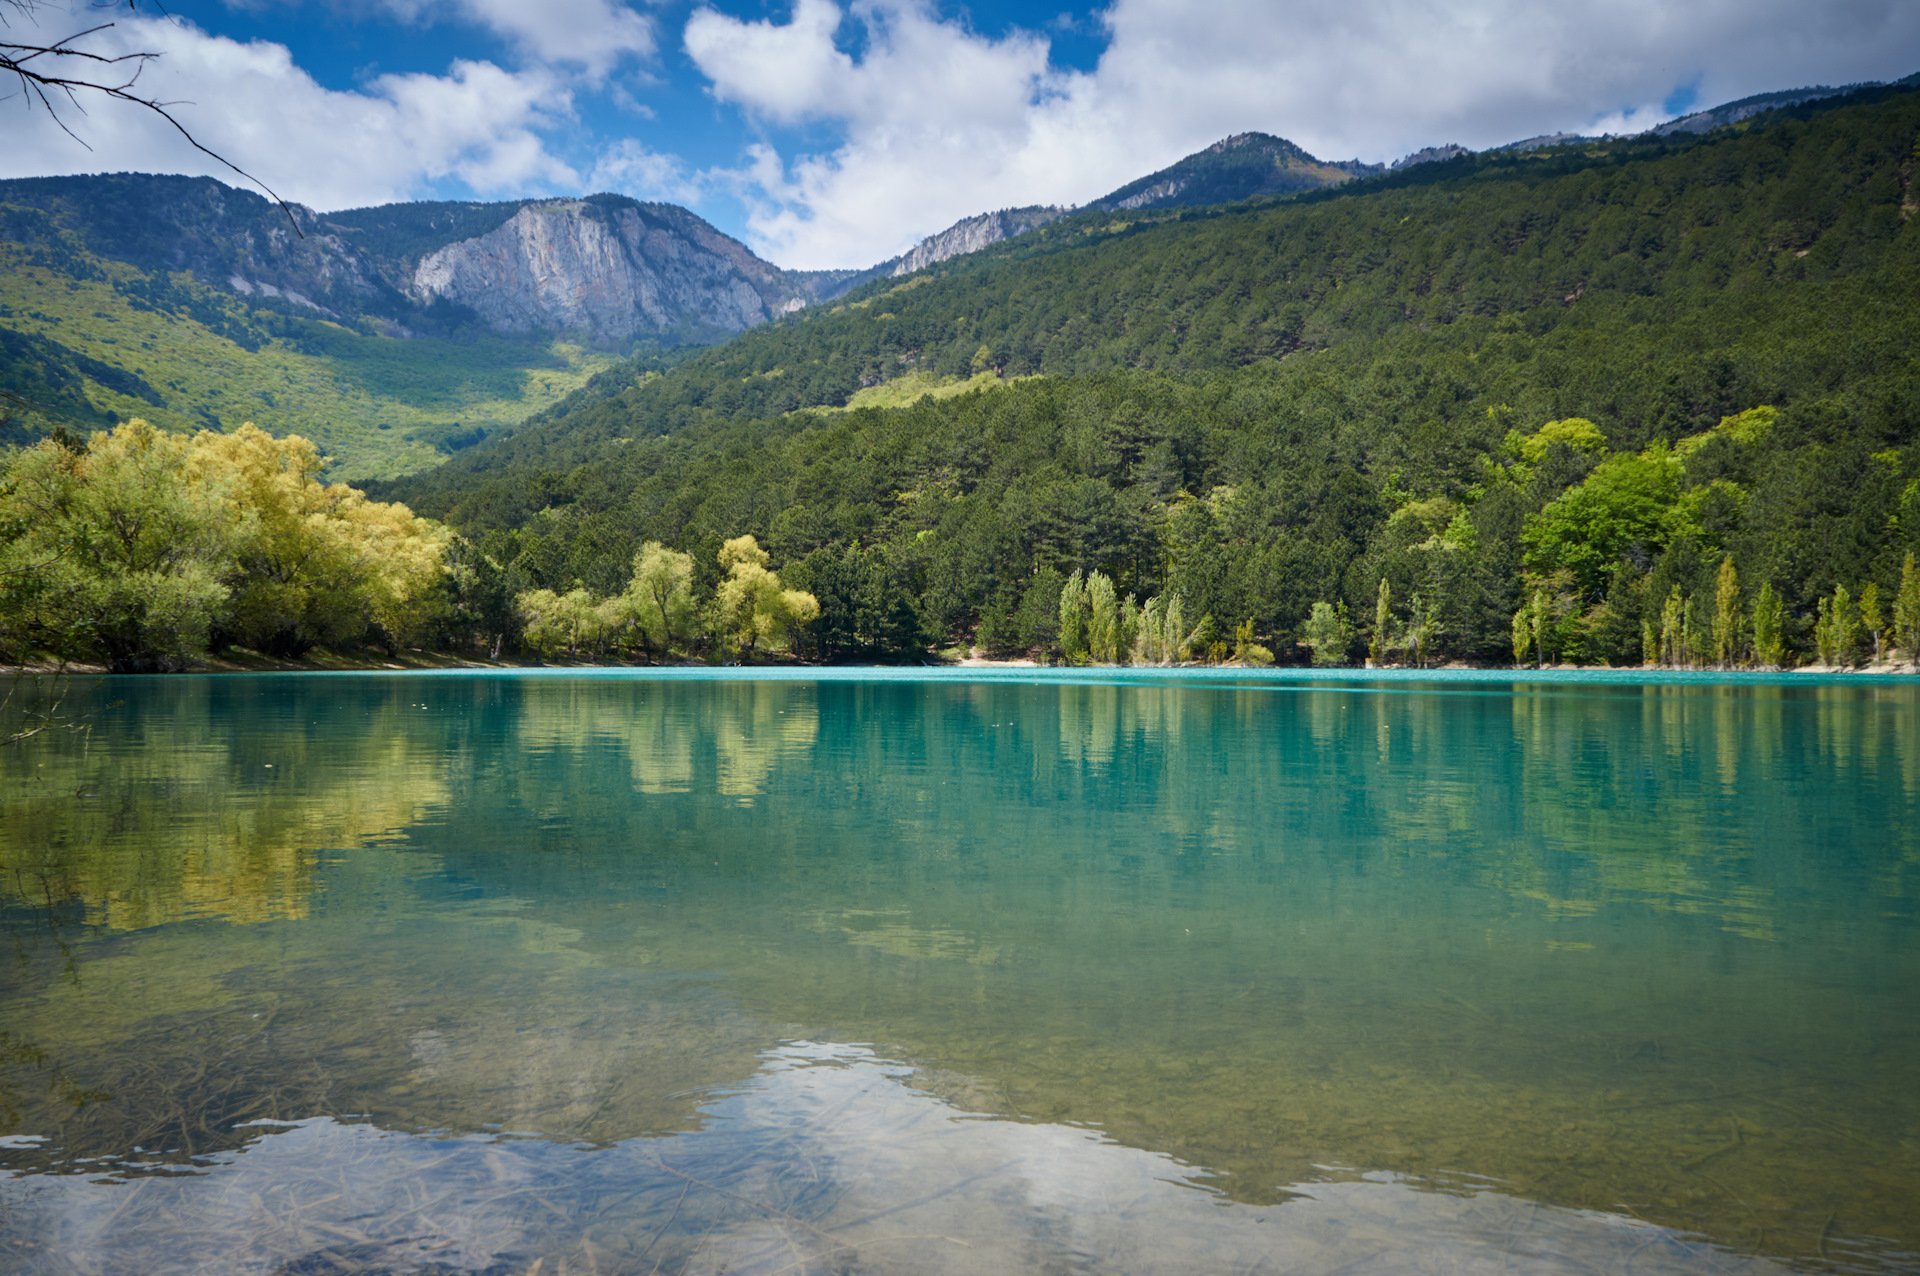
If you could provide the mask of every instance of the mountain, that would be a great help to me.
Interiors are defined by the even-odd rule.
[[[57,425],[84,431],[136,414],[171,428],[233,428],[247,421],[313,437],[332,458],[335,477],[363,479],[420,470],[481,439],[502,435],[640,343],[662,351],[725,338],[824,297],[852,272],[782,272],[683,208],[602,195],[577,200],[403,204],[322,215],[297,205],[289,210],[211,179],[117,174],[0,182],[0,441],[26,438]]]
[[[1814,86],[1759,94],[1688,114],[1655,126],[1651,131],[1654,135],[1667,136],[1684,133],[1699,134],[1744,121],[1766,112],[1844,95],[1872,85],[1853,85],[1844,87]]]
[[[1804,647],[1835,582],[1892,596],[1906,551],[1920,552],[1920,360],[1910,336],[1920,257],[1913,147],[1920,130],[1920,91],[1877,89],[1805,103],[1727,129],[1464,156],[1284,199],[1195,209],[1078,212],[907,279],[885,279],[699,354],[660,375],[618,367],[514,434],[382,492],[455,524],[511,588],[620,590],[643,540],[685,548],[708,574],[723,539],[752,532],[794,586],[817,592],[826,618],[913,612],[933,639],[1011,652],[1042,646],[1069,573],[1097,570],[1138,601],[1176,590],[1222,643],[1239,627],[1284,656],[1318,601],[1370,618],[1382,577],[1430,656],[1510,661],[1516,610],[1533,606],[1552,650],[1591,662],[1639,662],[1648,632],[1703,650],[1722,560],[1733,558],[1749,600],[1763,583],[1783,601],[1788,642]]]
[[[431,329],[466,318],[498,333],[568,335],[620,347],[640,338],[714,337],[739,331],[804,305],[848,273],[783,272],[685,209],[609,195],[478,204],[400,204],[321,215],[298,205],[289,210],[211,179],[116,174],[92,177],[0,181],[0,206],[38,212],[89,253],[156,272],[187,271],[205,285],[341,319],[374,317]],[[26,225],[9,225],[7,239],[17,243]]]
[[[1119,211],[1220,204],[1266,195],[1283,195],[1326,188],[1384,171],[1381,167],[1356,160],[1333,162],[1319,160],[1285,139],[1251,131],[1232,135],[1159,171],[1128,184],[1088,205],[1092,208]]]
[[[578,333],[602,344],[624,344],[643,336],[718,337],[733,334],[805,306],[816,290],[809,283],[773,267],[684,208],[597,195],[587,199],[528,202],[487,233],[454,241],[420,256],[404,283],[407,294],[422,305],[443,302],[467,308],[496,333]]]

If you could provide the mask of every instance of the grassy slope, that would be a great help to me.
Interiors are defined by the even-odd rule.
[[[319,319],[251,314],[238,300],[177,274],[166,283],[201,303],[191,311],[144,304],[124,289],[148,279],[136,267],[87,256],[84,271],[54,270],[15,245],[0,245],[0,327],[30,339],[13,343],[0,384],[32,407],[10,404],[33,427],[98,428],[109,420],[140,416],[172,429],[233,428],[249,420],[277,434],[305,434],[333,458],[332,476],[347,480],[399,476],[436,466],[459,444],[510,431],[528,416],[565,396],[614,360],[567,344],[487,339],[460,341],[374,337]],[[28,365],[62,353],[48,343],[132,376],[73,375],[75,359],[62,368]],[[245,344],[207,325],[214,314],[229,317]],[[48,394],[49,381],[66,381],[65,393]]]

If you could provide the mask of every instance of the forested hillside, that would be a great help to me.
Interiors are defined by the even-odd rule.
[[[972,640],[1000,652],[1059,650],[1062,585],[1098,574],[1119,600],[1180,597],[1197,639],[1304,658],[1463,659],[1724,662],[1768,657],[1773,624],[1783,659],[1870,654],[1892,642],[1906,554],[1920,547],[1920,228],[1920,92],[1877,89],[1708,134],[1456,159],[1293,200],[1139,219],[1093,212],[740,338],[662,375],[617,368],[501,446],[485,445],[395,492],[470,536],[512,589],[618,591],[643,540],[685,548],[708,573],[722,539],[751,532],[821,604],[821,654],[877,653]],[[972,378],[998,387],[898,408],[810,411],[909,375],[916,386]]]

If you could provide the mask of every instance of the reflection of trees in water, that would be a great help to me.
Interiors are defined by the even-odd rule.
[[[446,758],[436,743],[408,728],[412,707],[401,687],[340,701],[316,690],[294,695],[269,716],[232,717],[247,702],[237,687],[204,679],[183,679],[133,697],[117,709],[96,714],[88,733],[45,733],[0,753],[0,787],[8,796],[0,836],[0,894],[32,907],[82,906],[87,923],[126,931],[197,916],[249,923],[305,916],[313,889],[314,853],[322,848],[350,848],[400,831],[447,802]]]
[[[1286,846],[1335,861],[1451,857],[1554,916],[1584,918],[1613,903],[1629,903],[1714,918],[1730,932],[1762,940],[1776,934],[1779,910],[1848,896],[1845,874],[1887,847],[1896,866],[1920,859],[1920,831],[1874,800],[1920,797],[1920,702],[1910,688],[1732,683],[1576,687],[1530,684],[1466,694],[1372,693],[1340,687],[1059,686],[1057,755],[1069,778],[1088,777],[1122,798],[1147,787],[1157,800],[1134,814],[1175,840],[1202,828],[1216,851]],[[1821,812],[1831,822],[1817,832],[1807,821],[1825,791],[1859,797],[1852,810]]]
[[[651,796],[709,789],[748,804],[763,792],[780,764],[804,758],[818,734],[818,711],[812,686],[741,681],[686,684],[627,681],[569,681],[524,683],[513,726],[522,749],[544,753],[575,752],[599,748],[625,751],[634,790]]]

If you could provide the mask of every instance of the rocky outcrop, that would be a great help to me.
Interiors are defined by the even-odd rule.
[[[945,230],[922,240],[912,249],[879,268],[891,277],[899,277],[955,257],[979,251],[994,244],[1016,237],[1065,215],[1070,210],[1055,206],[1027,206],[981,214],[963,219]]]
[[[717,336],[739,332],[805,304],[805,297],[779,271],[695,216],[676,207],[604,198],[531,202],[493,231],[441,247],[419,260],[408,289],[419,302],[447,301],[466,307],[499,332],[574,332],[601,343],[624,342],[641,335]]]
[[[1472,155],[1473,151],[1461,145],[1450,143],[1437,146],[1429,146],[1411,153],[1393,162],[1390,166],[1390,170],[1397,171],[1422,164],[1441,162]]]

